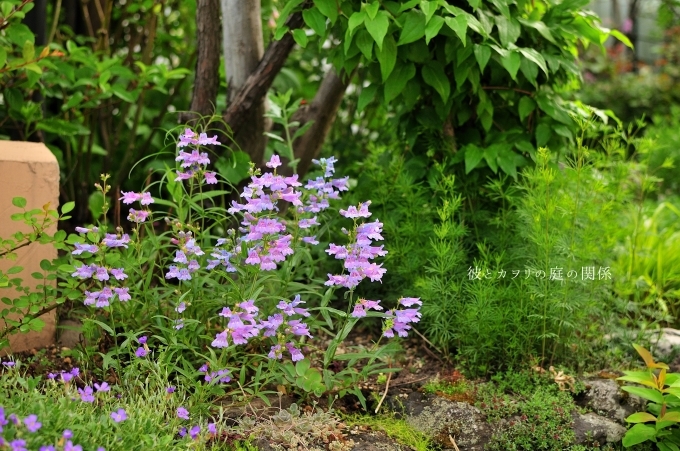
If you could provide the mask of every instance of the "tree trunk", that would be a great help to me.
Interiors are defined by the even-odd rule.
[[[197,59],[193,94],[189,112],[180,115],[180,122],[198,121],[202,116],[212,116],[215,111],[215,104],[219,88],[219,64],[222,51],[221,44],[220,4],[218,0],[198,0],[196,16],[197,26]]]
[[[226,76],[228,87],[227,102],[230,106],[250,75],[255,71],[264,53],[264,47],[261,20],[261,13],[260,0],[221,0],[223,32],[223,44]],[[263,94],[252,107],[243,112],[243,116],[239,118],[243,125],[234,131],[233,139],[239,148],[248,154],[253,162],[258,165],[262,164],[266,142],[264,134],[265,130],[265,97]]]

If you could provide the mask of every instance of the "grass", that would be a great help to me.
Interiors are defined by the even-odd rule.
[[[375,416],[346,416],[343,420],[349,427],[360,426],[364,426],[376,431],[380,431],[401,444],[408,446],[417,451],[432,451],[432,444],[428,437],[408,425],[405,420],[396,418],[392,415],[386,414]]]

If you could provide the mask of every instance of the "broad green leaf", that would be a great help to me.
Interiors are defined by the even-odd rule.
[[[42,74],[42,69],[37,63],[33,62],[33,63],[26,64],[23,68],[28,71],[30,71],[38,74]]]
[[[462,14],[456,17],[448,17],[445,19],[446,23],[456,34],[459,38],[465,47],[467,40],[467,35],[466,35],[468,24],[468,19],[466,15]]]
[[[408,81],[414,77],[416,73],[415,65],[409,62],[409,63],[397,65],[387,80],[384,85],[384,100],[386,103],[391,101],[401,93],[405,87]]]
[[[501,169],[507,174],[511,176],[515,180],[517,180],[517,155],[509,149],[505,149],[500,154],[498,158],[498,163]]]
[[[533,86],[537,87],[538,67],[535,63],[525,58],[521,58],[520,65],[520,71],[525,77]]]
[[[10,275],[16,274],[22,271],[23,271],[24,268],[20,266],[11,266],[6,272],[5,270],[5,274]]]
[[[374,1],[373,3],[364,4],[367,15],[369,20],[375,19],[376,16],[380,7],[380,3],[378,1]]]
[[[484,150],[477,146],[473,144],[468,144],[462,149],[465,153],[465,166],[466,174],[469,174],[472,170],[476,168],[479,163],[484,157]]]
[[[648,368],[664,368],[668,369],[668,366],[660,367],[655,362],[650,352],[643,347],[634,343],[633,346],[634,348],[643,359],[645,363]]]
[[[664,404],[664,398],[662,394],[658,390],[650,388],[637,387],[631,386],[626,386],[622,387],[622,391],[623,390],[640,397],[659,404]]]
[[[338,15],[338,5],[337,0],[314,0],[314,4],[319,11],[325,16],[330,19],[331,23],[335,23],[337,19]]]
[[[656,437],[656,429],[652,426],[650,426],[640,423],[633,425],[633,427],[627,431],[623,438],[622,443],[625,447],[630,447],[640,443],[642,443],[655,437]]]
[[[227,180],[231,185],[236,185],[243,180],[248,177],[250,165],[250,158],[248,154],[242,151],[234,151],[229,158],[221,157],[216,161],[215,166],[219,174]]]
[[[542,69],[544,73],[548,76],[548,69],[546,65],[546,62],[543,56],[537,51],[533,49],[527,48],[519,48],[519,52],[527,58],[536,64]]]
[[[425,32],[426,43],[428,44],[433,37],[437,36],[441,28],[445,22],[441,16],[434,16],[428,23],[426,27]]]
[[[0,46],[0,68],[1,70],[4,66],[6,62],[7,57],[7,53],[6,49],[2,46]]]
[[[348,21],[348,30],[350,37],[356,28],[360,25],[365,22],[366,18],[366,13],[362,10],[363,11],[354,12],[350,17]]]
[[[376,50],[376,55],[380,65],[381,73],[383,82],[385,82],[393,70],[396,63],[397,55],[397,47],[393,37],[390,35],[384,40],[383,47]]]
[[[402,45],[411,43],[421,38],[425,35],[426,21],[425,15],[421,12],[413,9],[405,14],[406,18],[397,45]]]
[[[371,35],[378,46],[382,51],[383,43],[389,27],[389,23],[388,14],[384,11],[379,11],[375,18],[365,20],[365,24],[366,28]],[[395,55],[396,58],[396,52]]]
[[[74,210],[75,206],[75,202],[71,201],[66,203],[62,206],[61,211],[62,214],[66,214]]]
[[[78,105],[82,102],[84,98],[84,94],[80,91],[78,91],[74,93],[62,107],[62,110],[67,110],[74,107]]]
[[[491,0],[491,2],[498,10],[503,16],[509,18],[510,16],[510,11],[507,2],[507,0]]]
[[[398,13],[411,9],[420,4],[421,0],[409,0],[401,5],[398,11]]]
[[[274,35],[274,40],[278,41],[282,39],[285,34],[289,31],[289,27],[284,25],[284,26],[277,28],[277,29]]]
[[[44,130],[48,132],[67,136],[80,135],[89,135],[91,130],[76,121],[67,121],[60,119],[50,118],[41,120],[36,126],[37,129]]]
[[[519,109],[518,107],[520,119],[523,122],[526,117],[536,108],[536,103],[531,97],[527,96],[523,96],[519,102]]]
[[[370,34],[364,29],[360,29],[356,35],[355,41],[357,46],[368,61],[372,58],[373,45],[374,41]]]
[[[468,76],[472,67],[474,63],[466,60],[456,67],[454,71],[454,78],[456,83],[457,89],[461,90],[464,84],[468,79]]]
[[[17,207],[19,208],[23,208],[26,206],[27,202],[25,198],[21,197],[16,197],[12,198],[12,204]]]
[[[420,7],[421,11],[425,14],[426,18],[426,24],[430,24],[429,23],[439,6],[437,1],[431,1],[421,0]]]
[[[573,122],[571,118],[564,108],[556,102],[557,101],[545,95],[537,95],[535,99],[540,109],[546,113],[551,117],[556,120],[566,125],[572,126]]]
[[[671,412],[667,412],[664,416],[659,419],[659,421],[668,422],[673,422],[677,423],[680,422],[680,412],[676,411],[669,411]],[[628,419],[625,421],[629,421]]]
[[[633,49],[633,45],[629,38],[624,34],[617,30],[611,30],[610,33],[611,35],[620,41],[625,45],[630,48]],[[1,63],[0,66],[1,68]]]
[[[305,48],[306,47],[308,42],[308,38],[304,30],[299,28],[294,30],[293,30],[292,34],[295,41],[301,48]]]
[[[511,51],[506,53],[508,54],[501,56],[501,63],[508,72],[513,80],[516,80],[517,73],[519,69],[521,61],[521,58],[518,52]]]
[[[536,128],[535,134],[536,136],[536,141],[538,148],[546,145],[552,136],[552,131],[549,125],[544,123],[540,123]]]
[[[436,90],[440,95],[444,103],[447,103],[450,93],[450,81],[446,75],[443,67],[438,61],[430,61],[427,65],[422,68],[422,75],[425,82]]]
[[[89,196],[88,203],[88,207],[91,213],[93,220],[97,222],[103,213],[103,209],[105,201],[104,197],[100,191],[95,191]]]
[[[653,421],[656,421],[656,417],[646,412],[639,412],[631,415],[625,419],[626,422],[631,423],[641,423]]]
[[[305,9],[302,13],[303,19],[306,25],[312,29],[316,34],[320,36],[324,36],[326,32],[326,18],[319,10],[315,9]]]
[[[474,54],[480,68],[480,72],[483,72],[490,58],[491,54],[491,48],[485,45],[481,44],[474,44]]]
[[[533,28],[539,32],[544,38],[553,43],[556,44],[555,40],[551,33],[550,29],[546,25],[546,24],[541,21],[534,21],[521,18],[518,18],[518,21],[524,26]]]
[[[468,0],[468,4],[474,9],[477,9],[480,5],[482,0]]]
[[[372,84],[367,87],[363,88],[359,96],[357,108],[360,113],[375,97],[378,88],[378,84]]]
[[[521,32],[521,28],[520,24],[516,19],[512,18],[510,19],[504,16],[496,16],[495,18],[496,26],[498,27],[501,43],[504,47],[508,47],[509,44],[514,44],[519,37]]]
[[[25,62],[28,62],[34,59],[35,54],[35,50],[33,42],[26,40],[23,45],[22,52],[22,56]]]
[[[305,0],[289,0],[280,12],[279,18],[277,19],[277,23],[276,25],[278,29],[282,28],[285,22],[292,11]]]

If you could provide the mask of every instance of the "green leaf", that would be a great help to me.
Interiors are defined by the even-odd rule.
[[[446,23],[456,34],[459,38],[465,47],[467,40],[467,35],[466,35],[468,24],[468,20],[466,15],[462,14],[455,17],[448,17],[445,19]]]
[[[541,21],[533,21],[521,18],[518,18],[518,21],[524,26],[533,28],[539,32],[544,38],[553,43],[557,44],[551,33],[550,29],[546,25],[546,24]]]
[[[482,0],[468,0],[468,4],[474,9],[477,9],[480,5]]]
[[[22,271],[23,271],[24,268],[20,266],[12,266],[6,271],[5,272],[6,275],[11,275],[16,274]]]
[[[330,19],[331,23],[335,23],[337,19],[338,15],[338,7],[337,0],[314,0],[314,4],[316,7],[322,14]]]
[[[425,15],[421,12],[416,10],[412,10],[405,14],[406,17],[397,46],[411,43],[421,38],[425,35],[426,21]]]
[[[474,169],[475,169],[484,157],[484,150],[477,146],[473,144],[469,144],[463,147],[465,158],[465,170],[467,175]]]
[[[519,109],[518,107],[520,119],[522,121],[536,108],[536,104],[532,98],[528,96],[523,96],[519,102]]]
[[[490,58],[491,54],[491,48],[485,45],[475,44],[474,47],[474,54],[480,68],[480,72],[483,72]]]
[[[308,40],[308,39],[304,30],[299,28],[294,30],[293,30],[292,34],[295,41],[301,48],[305,48],[307,46]]]
[[[659,404],[664,404],[664,398],[662,394],[658,390],[650,388],[637,387],[631,386],[625,386],[621,388],[621,389],[630,393]]]
[[[378,84],[372,84],[363,88],[359,96],[357,108],[360,113],[375,97],[378,88]]]
[[[524,76],[533,86],[537,87],[537,79],[539,70],[537,65],[531,61],[525,58],[521,58],[520,67],[520,71]]]
[[[633,427],[627,431],[623,438],[622,443],[625,447],[630,447],[635,445],[652,439],[656,437],[656,429],[652,426],[650,426],[640,423],[633,425]]]
[[[285,34],[289,31],[289,27],[284,25],[284,26],[277,28],[277,29],[274,35],[274,40],[278,41],[282,39]]]
[[[74,210],[75,206],[75,202],[73,201],[72,201],[65,203],[61,208],[61,212],[62,214],[66,214]]]
[[[541,147],[546,145],[552,136],[552,132],[550,126],[544,123],[542,123],[537,126],[535,134],[536,134],[536,138],[537,146]]]
[[[14,197],[12,200],[12,204],[17,207],[19,208],[23,208],[26,206],[27,202],[25,198],[21,197]]]
[[[363,11],[354,12],[350,17],[348,21],[348,31],[351,36],[356,28],[360,25],[365,22],[366,18],[366,13],[362,10]]]
[[[508,52],[503,56],[501,56],[501,63],[508,72],[513,80],[516,80],[517,73],[519,69],[521,61],[520,54],[513,51]]]
[[[434,16],[428,23],[426,27],[425,32],[426,44],[428,44],[432,38],[438,34],[445,21],[441,16]]]
[[[34,59],[35,54],[35,50],[33,42],[26,40],[23,45],[22,50],[22,56],[25,62],[29,62],[29,61]]]
[[[304,22],[309,28],[313,29],[316,34],[320,36],[324,36],[326,32],[326,18],[319,10],[315,9],[305,9],[302,13]]]
[[[542,69],[546,76],[548,76],[548,69],[546,65],[546,62],[544,58],[540,53],[533,49],[527,48],[519,48],[519,52],[527,58],[536,64]]]
[[[221,157],[216,161],[215,166],[221,176],[231,184],[236,185],[249,176],[249,172],[251,159],[248,154],[242,151],[233,151],[230,157],[231,158]]]
[[[310,369],[311,364],[310,360],[305,358],[305,359],[298,361],[295,366],[295,369],[298,376],[304,376],[306,372]]]
[[[90,130],[86,127],[84,127],[81,123],[74,121],[69,121],[53,118],[41,120],[36,126],[36,128],[42,130],[64,136],[83,135],[90,135]]]
[[[676,423],[680,422],[680,412],[676,411],[669,411],[671,412],[667,412],[664,416],[659,419],[659,422],[672,422]],[[630,422],[629,419],[625,420]]]
[[[45,271],[48,271],[52,269],[52,266],[50,261],[46,259],[44,259],[40,261],[40,268]]]
[[[88,207],[92,216],[93,220],[96,221],[103,215],[103,209],[105,201],[103,194],[99,191],[95,191],[89,196],[88,203]]]
[[[288,17],[295,8],[301,4],[305,0],[289,0],[280,12],[279,18],[277,20],[277,25],[276,23],[277,28],[283,28],[283,25],[288,18]]]
[[[617,30],[610,30],[610,35],[614,37],[620,41],[625,45],[630,48],[633,49],[633,45],[629,38],[624,34]],[[0,66],[1,68],[1,63]]]
[[[572,126],[573,122],[571,118],[564,108],[556,102],[557,101],[545,95],[536,95],[536,101],[540,109],[554,119],[566,125]]]
[[[509,149],[504,148],[502,152],[501,151],[497,160],[500,167],[506,174],[510,175],[513,179],[517,180],[517,155]]]
[[[504,16],[496,16],[495,21],[499,31],[499,35],[501,43],[504,47],[508,47],[510,44],[514,44],[520,36],[521,31],[521,27],[519,22],[515,18],[510,19]]]
[[[364,4],[367,15],[369,20],[375,19],[380,7],[380,3],[377,1],[372,2],[374,3],[370,3]]]
[[[371,35],[378,46],[378,48],[382,50],[384,39],[387,33],[389,26],[389,21],[387,13],[384,11],[380,11],[373,19],[366,19],[365,24],[366,28]],[[395,52],[395,58],[396,56],[396,50]]]
[[[397,57],[397,48],[396,43],[391,35],[384,40],[383,47],[376,50],[376,55],[379,62],[382,76],[382,81],[385,82],[391,73],[395,66]]]
[[[23,68],[28,71],[30,71],[38,74],[42,74],[42,69],[37,63],[33,62],[33,63],[26,64]]]
[[[420,3],[420,7],[421,11],[425,14],[426,18],[426,23],[430,24],[429,23],[438,8],[437,1],[430,1],[422,0]]]
[[[443,65],[436,61],[430,61],[427,65],[422,68],[422,75],[425,82],[436,90],[440,95],[444,103],[447,103],[450,93],[450,82],[444,71]]]
[[[372,56],[373,45],[374,41],[370,34],[364,29],[362,29],[357,32],[356,39],[356,44],[360,50],[367,60],[370,60]]]
[[[6,49],[2,46],[0,46],[0,68],[1,70],[4,66],[6,62],[7,57],[7,53]]]
[[[631,423],[641,423],[653,421],[656,421],[656,417],[646,412],[639,412],[631,415],[625,419],[626,422]]]
[[[510,16],[510,11],[506,0],[491,0],[491,2],[498,10],[502,15],[509,18]]]
[[[391,101],[401,93],[405,87],[408,81],[414,77],[416,73],[415,65],[409,62],[409,63],[398,65],[384,84],[384,100],[386,103]]]

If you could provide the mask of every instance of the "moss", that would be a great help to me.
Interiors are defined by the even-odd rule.
[[[392,415],[380,415],[378,416],[348,416],[343,419],[348,426],[364,426],[374,430],[383,432],[389,437],[401,444],[408,446],[418,451],[428,451],[432,449],[430,440],[425,435],[408,425],[405,420],[396,418]]]

